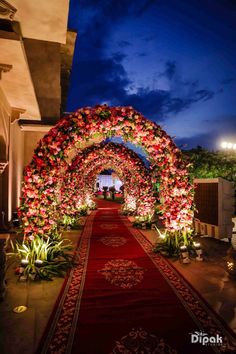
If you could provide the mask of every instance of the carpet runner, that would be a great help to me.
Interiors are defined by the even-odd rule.
[[[78,246],[78,264],[71,272],[65,283],[38,352],[42,353],[115,354],[152,354],[163,353],[178,354],[220,353],[236,353],[236,344],[233,333],[228,330],[217,316],[205,303],[201,298],[173,267],[169,262],[159,255],[152,252],[152,246],[138,230],[132,228],[125,217],[120,216],[118,209],[107,209],[103,206],[97,211],[92,213],[88,218]],[[191,343],[191,334],[197,336],[196,332],[216,337],[222,337],[222,344],[216,345],[203,345],[199,343]]]

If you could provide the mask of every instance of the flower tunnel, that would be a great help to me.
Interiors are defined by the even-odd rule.
[[[31,163],[25,168],[22,195],[22,203],[19,211],[25,238],[36,235],[51,236],[56,232],[58,219],[60,215],[60,204],[63,198],[61,189],[66,183],[69,174],[73,175],[71,168],[77,159],[83,158],[83,150],[95,141],[100,143],[111,136],[121,137],[144,150],[150,163],[151,181],[160,183],[159,196],[161,204],[160,208],[165,226],[169,231],[184,230],[189,230],[192,225],[193,190],[189,178],[187,162],[183,159],[182,154],[168,135],[155,123],[147,119],[131,107],[109,107],[105,105],[82,108],[59,121],[38,144]],[[115,158],[108,165],[119,171],[119,162]],[[93,179],[95,174],[102,166],[97,169],[91,169],[91,179]],[[85,180],[90,178],[85,176]]]
[[[155,199],[153,196],[153,192],[151,176],[148,170],[138,155],[133,151],[120,144],[109,143],[107,144],[100,144],[94,145],[83,150],[76,156],[68,167],[66,174],[66,180],[61,189],[61,207],[64,213],[73,214],[77,212],[79,207],[86,203],[86,198],[92,202],[95,181],[97,176],[104,168],[115,170],[117,174],[123,182],[125,188],[124,191],[125,202],[124,209],[130,209],[128,200],[132,197],[134,201],[133,204],[133,211],[135,211],[134,205],[137,206],[137,214],[142,216],[153,213]],[[69,203],[70,200],[73,204]]]

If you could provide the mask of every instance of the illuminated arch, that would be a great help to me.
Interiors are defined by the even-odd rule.
[[[137,206],[137,214],[143,216],[153,214],[155,200],[153,196],[152,182],[150,174],[142,161],[137,154],[133,151],[120,144],[109,143],[105,144],[95,145],[85,149],[79,153],[68,168],[66,175],[66,180],[61,189],[63,193],[62,204],[64,207],[63,212],[74,214],[78,205],[78,198],[80,206],[85,203],[85,195],[92,192],[96,176],[105,168],[115,170],[123,181],[125,186],[125,201],[127,207],[127,198],[132,194]],[[73,203],[73,208],[71,207],[71,203]]]
[[[30,165],[25,169],[24,184],[22,192],[22,203],[20,212],[25,236],[40,234],[49,236],[55,231],[58,212],[56,206],[58,202],[59,180],[63,178],[67,164],[71,161],[71,156],[76,155],[78,150],[85,147],[87,143],[95,138],[101,141],[108,137],[115,136],[121,136],[125,140],[142,147],[146,153],[151,165],[152,175],[160,184],[160,192],[161,208],[165,226],[170,231],[191,229],[193,213],[192,209],[193,201],[193,194],[186,163],[181,152],[166,133],[156,123],[149,121],[131,107],[110,107],[103,105],[99,106],[82,108],[67,117],[61,119],[39,143]]]

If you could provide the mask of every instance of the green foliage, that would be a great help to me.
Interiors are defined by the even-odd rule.
[[[89,209],[92,210],[96,210],[97,209],[97,205],[95,201],[94,203],[93,199],[92,202],[91,200],[88,206]]]
[[[195,148],[197,149],[192,149],[188,151],[183,151],[184,154],[189,157],[190,162],[192,163],[192,167],[190,171],[193,178],[214,178],[221,177],[233,182],[236,186],[236,152],[225,151],[221,151],[211,152],[207,150],[200,147]]]
[[[69,227],[73,227],[77,222],[77,219],[76,218],[69,215],[65,215],[67,214],[63,215],[61,223],[62,223],[62,224],[65,228]]]
[[[37,236],[32,240],[26,240],[22,242],[15,241],[15,243],[11,242],[12,252],[7,254],[10,257],[15,258],[19,261],[20,259],[21,266],[19,269],[20,277],[24,276],[25,278],[30,279],[37,279],[52,280],[52,276],[64,276],[67,270],[73,266],[73,256],[69,252],[72,248],[70,241],[67,239],[62,239],[59,234],[53,239],[47,238],[46,240],[41,237]],[[27,264],[22,265],[25,260]]]
[[[88,213],[88,206],[86,205],[84,205],[80,207],[78,211],[81,216],[86,216]]]
[[[102,119],[107,119],[111,116],[111,112],[107,110],[103,110],[97,115]]]
[[[135,217],[135,221],[133,222],[133,226],[138,228],[142,228],[142,225],[145,224],[145,226],[147,229],[151,229],[152,223],[152,219],[153,215],[149,214],[151,215],[139,216]]]
[[[186,233],[182,231],[178,231],[172,232],[166,230],[162,234],[159,229],[156,227],[156,231],[160,237],[161,239],[154,248],[153,252],[158,252],[167,257],[174,257],[178,258],[180,255],[180,247],[184,245],[186,246],[190,254],[195,254],[195,251],[193,245],[193,239],[192,234],[191,232],[187,233]]]

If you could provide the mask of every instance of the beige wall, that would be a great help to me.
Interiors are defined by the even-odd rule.
[[[26,0],[11,0],[10,2],[16,9],[14,20],[19,22],[19,26],[7,16],[0,14],[0,18],[8,19],[10,31],[1,26],[0,31],[0,63],[8,65],[8,70],[0,72],[0,159],[9,163],[0,177],[0,229],[1,227],[1,214],[3,210],[6,215],[5,221],[11,220],[13,211],[19,206],[19,200],[24,167],[30,162],[38,142],[47,132],[38,130],[37,124],[33,132],[22,130],[18,123],[20,117],[22,121],[29,120],[41,120],[43,124],[51,122],[53,125],[60,118],[61,90],[60,74],[61,70],[61,44],[66,44],[67,24],[69,5],[69,0],[42,0],[38,1]],[[71,38],[70,48],[72,51],[74,42]]]
[[[31,161],[33,154],[38,142],[46,133],[44,132],[25,132],[19,127],[18,120],[14,120],[11,124],[10,121],[13,116],[12,110],[7,101],[3,93],[0,88],[0,159],[4,161],[9,161],[8,165],[0,176],[0,218],[3,210],[6,216],[5,221],[10,221],[12,217],[12,213],[19,205],[19,200],[21,192],[23,171],[24,167]],[[3,226],[0,219],[0,227]],[[9,150],[9,156],[7,155]]]
[[[0,159],[4,161],[8,161],[8,154],[9,134],[9,123],[11,110],[9,105],[0,87]],[[5,220],[7,220],[8,208],[8,167],[6,167],[4,171],[0,176],[0,228],[3,227],[1,220],[2,216],[2,212],[4,212],[6,216]]]
[[[61,115],[63,115],[66,110],[66,104],[69,86],[72,64],[74,53],[75,43],[77,35],[77,32],[67,30],[67,37],[66,44],[62,44],[60,49],[61,55],[61,108]]]
[[[4,211],[6,216],[5,220],[9,222],[12,218],[12,212],[15,211],[20,204],[20,200],[23,176],[24,167],[28,165],[31,161],[36,147],[39,141],[47,133],[43,132],[39,132],[23,131],[20,127],[16,119],[10,126],[10,149],[9,164],[2,175],[0,177],[0,211]],[[1,229],[1,222],[0,227]]]
[[[69,6],[69,0],[8,0],[17,10],[15,14],[14,20],[19,21],[21,25],[22,33],[24,38],[31,38],[61,43],[65,43],[66,37],[66,32],[68,16]]]
[[[8,65],[11,69],[7,72],[2,72],[0,85],[11,107],[14,107],[25,110],[24,119],[29,119],[40,120],[39,106],[36,98],[35,91],[29,69],[23,42],[18,36],[11,32],[12,37],[9,36],[8,32],[0,30],[0,63]]]
[[[28,39],[24,39],[24,46],[33,82],[41,116],[43,121],[48,120],[54,122],[60,117],[61,91],[60,80],[61,65],[60,44],[57,43]]]
[[[0,87],[0,159],[5,160],[7,160],[8,156],[8,152],[9,134],[9,118],[11,113],[11,109]]]
[[[12,217],[12,212],[15,211],[20,204],[20,200],[22,184],[24,167],[28,165],[31,161],[36,147],[39,141],[46,133],[44,132],[33,132],[23,131],[20,127],[17,120],[11,124],[10,137],[10,148],[9,165],[6,171],[6,176],[4,184],[4,190],[5,192],[3,198],[7,208],[6,213],[8,217],[8,221],[10,221]]]
[[[11,220],[12,216],[12,211],[16,210],[20,203],[21,185],[23,172],[24,154],[24,132],[22,132],[19,126],[17,120],[11,124],[10,139],[10,146],[9,169],[9,197],[8,216],[8,220]]]
[[[33,131],[25,131],[24,134],[24,166],[27,166],[31,161],[35,150],[39,141],[43,138],[46,133],[45,132]]]

